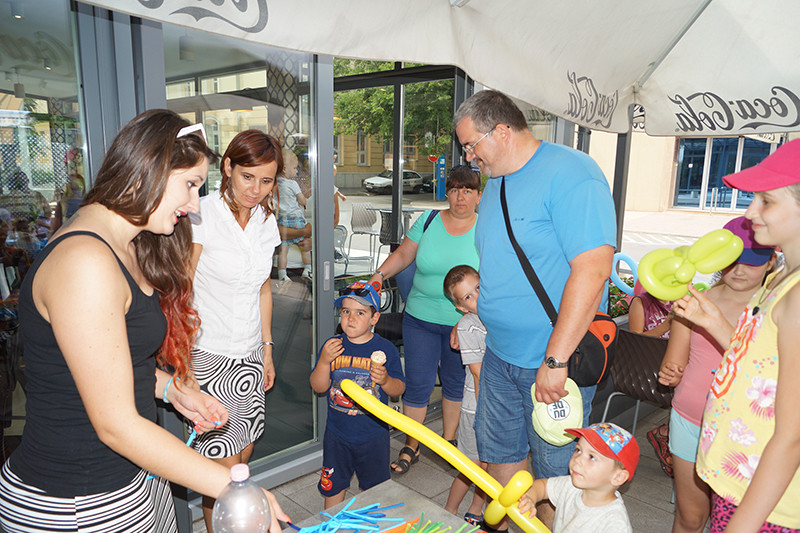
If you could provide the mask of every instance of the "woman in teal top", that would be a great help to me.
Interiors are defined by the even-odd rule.
[[[480,174],[467,166],[459,166],[452,169],[446,183],[449,208],[438,212],[425,228],[431,211],[424,212],[410,229],[402,243],[381,265],[369,281],[383,281],[404,269],[416,259],[417,268],[403,318],[403,334],[406,381],[406,390],[403,396],[403,414],[423,423],[438,371],[442,385],[443,437],[448,440],[454,440],[459,418],[465,375],[459,352],[450,349],[450,334],[461,315],[443,292],[443,279],[452,267],[466,263],[478,270],[479,258],[474,236],[477,219],[476,208],[480,200]],[[406,442],[392,468],[402,474],[419,458],[419,442],[407,435]]]

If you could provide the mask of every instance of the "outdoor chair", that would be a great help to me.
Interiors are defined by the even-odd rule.
[[[375,241],[379,234],[379,231],[373,227],[377,221],[377,214],[370,203],[361,203],[353,202],[352,208],[351,225],[351,232],[349,240],[347,253],[348,261],[356,259],[369,259],[371,263],[373,260],[373,254],[375,247]],[[367,235],[369,238],[369,256],[352,257],[351,253],[352,241],[355,235]]]
[[[381,264],[380,257],[381,249],[385,246],[390,246],[389,254],[391,251],[392,238],[391,231],[391,217],[392,213],[388,211],[380,211],[381,222],[378,239],[379,243],[377,247],[377,252],[375,256],[375,263],[374,268],[377,268]],[[404,235],[404,228],[401,233]]]
[[[623,329],[619,329],[615,351],[615,355],[610,368],[611,377],[614,391],[608,396],[603,414],[602,421],[606,420],[612,398],[621,395],[627,396],[636,400],[634,412],[633,425],[631,433],[635,433],[641,401],[645,401],[661,407],[670,407],[673,394],[673,388],[658,384],[658,372],[667,348],[668,340],[663,338],[646,336]]]
[[[335,262],[340,263],[344,263],[345,265],[344,273],[346,274],[349,263],[349,256],[347,252],[345,252],[345,244],[347,240],[347,230],[345,226],[340,224],[334,227],[334,236]]]

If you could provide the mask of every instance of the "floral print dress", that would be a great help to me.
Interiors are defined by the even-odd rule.
[[[719,495],[738,506],[748,487],[764,449],[775,430],[775,404],[779,363],[777,340],[778,329],[771,316],[771,312],[775,305],[800,279],[800,272],[795,272],[771,289],[766,288],[777,273],[771,274],[766,283],[752,298],[739,320],[730,344],[713,379],[704,410],[697,462],[697,473]],[[798,471],[768,519],[771,523],[792,528],[800,528],[800,514],[797,509],[800,498],[800,471]]]

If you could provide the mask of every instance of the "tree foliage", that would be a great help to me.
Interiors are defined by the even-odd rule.
[[[418,152],[423,156],[447,153],[451,147],[453,128],[453,80],[437,80],[437,81],[406,84],[404,126],[406,146],[416,144]],[[359,130],[384,142],[393,138],[393,118],[394,88],[390,85],[379,87],[337,92],[334,101],[335,122],[334,134],[356,134]],[[336,58],[334,62],[334,77],[362,74],[370,72],[392,70],[395,63]]]

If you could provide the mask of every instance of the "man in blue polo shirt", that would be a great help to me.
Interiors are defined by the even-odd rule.
[[[456,133],[470,160],[489,178],[484,191],[476,231],[476,241],[481,257],[478,314],[487,328],[487,347],[482,370],[475,426],[480,459],[489,463],[489,472],[504,486],[515,472],[524,468],[530,451],[535,475],[540,478],[566,475],[574,444],[556,448],[543,440],[533,431],[531,385],[536,382],[536,400],[551,403],[566,395],[567,362],[588,328],[597,310],[606,310],[606,281],[610,275],[616,237],[615,211],[608,184],[600,168],[588,155],[567,147],[537,140],[529,131],[523,113],[505,94],[485,89],[465,101],[455,114]],[[511,225],[515,236],[560,315],[554,328],[524,273],[508,237],[500,200],[503,180]],[[581,388],[587,426],[595,387]],[[538,516],[547,526],[552,526],[552,507],[546,504],[539,507]],[[495,527],[505,529],[505,520]]]

